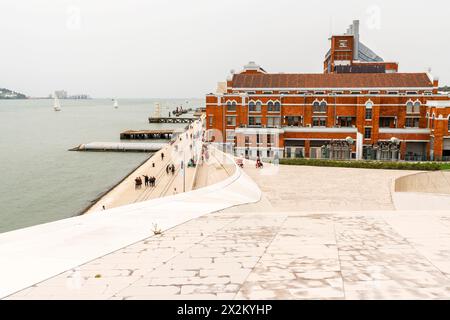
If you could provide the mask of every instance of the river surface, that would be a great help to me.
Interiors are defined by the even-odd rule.
[[[185,108],[195,108],[204,105],[204,101],[197,99],[118,99],[120,108],[114,109],[112,99],[70,100],[60,100],[62,111],[58,112],[53,111],[53,101],[48,99],[30,99],[26,100],[0,100],[0,232],[8,231],[77,215],[100,195],[116,184],[133,169],[152,155],[148,153],[87,152],[75,152],[67,150],[83,143],[120,141],[119,134],[123,130],[134,129],[182,128],[187,124],[148,124],[148,117],[153,114],[155,101],[161,103],[161,116],[167,116],[169,110],[181,105]]]

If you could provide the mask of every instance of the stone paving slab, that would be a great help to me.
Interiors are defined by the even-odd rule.
[[[224,214],[220,212],[203,216],[180,225],[158,236],[154,236],[63,273],[10,296],[5,299],[408,299],[450,299],[450,276],[449,269],[450,241],[435,241],[442,235],[446,236],[450,230],[450,212],[381,212],[370,212],[307,214],[301,212]],[[408,227],[408,218],[413,218],[410,226],[415,227],[415,221],[420,220],[422,232],[416,236]]]

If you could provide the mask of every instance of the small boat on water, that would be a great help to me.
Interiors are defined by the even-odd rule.
[[[54,101],[54,107],[53,105],[54,111],[61,111],[61,108],[59,100],[57,96],[55,94]]]
[[[113,104],[115,109],[117,109],[119,106],[117,99],[113,99],[114,103],[115,104]]]

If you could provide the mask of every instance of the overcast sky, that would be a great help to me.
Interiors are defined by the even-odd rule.
[[[57,89],[66,89],[70,94],[87,93],[94,97],[168,97],[201,97],[214,90],[217,82],[225,80],[231,69],[239,70],[250,60],[254,60],[269,72],[322,72],[323,56],[328,48],[330,31],[342,34],[354,18],[361,21],[360,40],[387,61],[397,61],[401,72],[422,72],[432,67],[432,73],[439,76],[441,84],[450,84],[450,13],[448,1],[369,1],[355,0],[349,1],[243,0],[40,0],[0,0],[0,26],[2,44],[0,48],[0,86],[19,91],[32,96],[45,96]]]

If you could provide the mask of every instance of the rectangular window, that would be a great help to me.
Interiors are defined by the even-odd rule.
[[[301,121],[303,119],[299,116],[286,116],[286,121],[288,126],[300,126],[302,125]]]
[[[263,91],[263,94],[273,94],[273,91]]]
[[[249,136],[245,136],[245,144],[248,145],[250,144],[250,140]]]
[[[379,121],[379,127],[387,128],[391,127],[391,123],[393,119],[391,118],[380,118]]]
[[[270,144],[271,142],[271,134],[267,134],[267,144]]]
[[[234,140],[235,138],[235,131],[233,130],[226,130],[226,140]]]
[[[397,91],[388,91],[388,94],[391,95],[397,95],[400,93]]]
[[[213,117],[211,114],[209,117],[209,126],[213,126]]]
[[[369,139],[371,138],[371,134],[372,128],[368,127],[367,126],[364,130],[364,137],[365,139]]]
[[[419,126],[419,118],[406,118],[406,120],[405,127],[410,128],[418,128]]]
[[[370,108],[366,108],[365,113],[365,119],[368,120],[372,120],[372,109]]]
[[[338,122],[341,128],[342,127],[352,127],[352,117],[339,117],[339,122]]]
[[[322,95],[326,93],[323,91],[315,91],[314,94],[318,95]]]
[[[350,94],[361,94],[361,91],[351,91]]]
[[[256,141],[258,145],[260,142],[260,134],[257,133],[256,136]]]
[[[226,122],[227,126],[236,126],[236,117],[234,116],[227,116],[226,118]]]
[[[252,126],[261,126],[261,117],[250,116],[249,119],[249,125]]]
[[[369,91],[369,94],[374,95],[378,94],[381,92],[379,91]]]
[[[315,127],[325,127],[326,125],[326,118],[320,117],[313,117],[313,121],[312,125]]]
[[[280,117],[267,117],[267,127],[279,127],[281,122],[280,119]]]
[[[289,91],[280,91],[280,94],[289,94]]]

